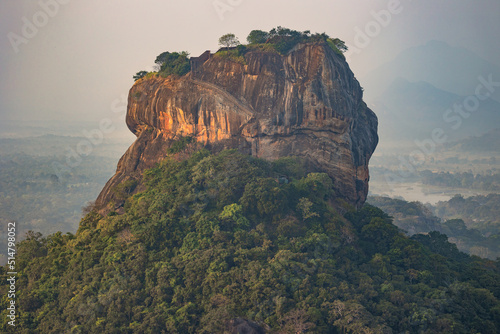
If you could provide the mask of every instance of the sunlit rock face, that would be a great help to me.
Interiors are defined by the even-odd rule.
[[[213,55],[192,72],[180,77],[156,77],[138,80],[131,89],[128,97],[127,126],[138,138],[121,158],[116,173],[108,182],[96,201],[98,208],[109,207],[109,203],[115,203],[113,188],[127,179],[140,179],[143,171],[163,159],[172,143],[181,137],[190,136],[215,152],[227,148],[235,148],[245,153],[270,160],[286,156],[299,156],[305,158],[312,170],[328,173],[332,177],[338,195],[357,207],[364,203],[368,190],[368,162],[378,142],[377,129],[377,118],[362,100],[362,89],[342,56],[337,54],[326,44],[299,44],[285,56],[276,53],[251,51],[245,54],[245,64]]]

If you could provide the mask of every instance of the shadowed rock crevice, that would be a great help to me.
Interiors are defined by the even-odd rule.
[[[126,121],[129,128],[138,138],[121,159],[115,176],[110,179],[96,201],[97,207],[108,211],[110,205],[118,205],[113,193],[114,187],[130,178],[140,180],[143,170],[152,167],[166,156],[168,148],[179,138],[189,136],[214,151],[231,148],[265,159],[272,160],[285,156],[298,156],[306,158],[314,170],[328,173],[332,178],[338,194],[351,204],[359,206],[364,203],[368,190],[368,162],[378,142],[376,116],[362,100],[362,89],[342,56],[338,55],[325,43],[299,44],[284,56],[272,52],[250,51],[245,54],[245,64],[221,57],[213,56],[197,67],[196,71],[182,76],[156,77],[139,79],[130,90]]]

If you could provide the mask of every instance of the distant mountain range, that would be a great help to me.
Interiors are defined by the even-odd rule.
[[[427,82],[411,82],[402,78],[396,78],[392,84],[378,97],[371,101],[370,105],[379,117],[380,137],[392,140],[404,139],[410,140],[430,138],[432,130],[438,127],[443,129],[449,140],[457,140],[476,135],[482,134],[497,127],[500,122],[500,103],[492,99],[481,102],[477,111],[465,118],[454,112],[447,111],[458,105],[462,105],[467,98],[438,88]],[[458,126],[456,117],[460,118]]]
[[[497,127],[500,119],[500,87],[493,86],[494,91],[490,98],[480,102],[478,109],[468,117],[461,117],[461,124],[457,127],[457,121],[451,121],[450,117],[459,115],[455,113],[445,113],[449,109],[453,109],[455,105],[462,105],[467,97],[475,94],[476,88],[481,82],[479,77],[495,82],[500,82],[500,68],[464,48],[450,46],[444,42],[432,41],[424,45],[408,49],[402,52],[393,60],[383,65],[360,79],[365,89],[365,99],[379,117],[381,145],[386,141],[411,141],[419,139],[429,138],[433,129],[439,127],[443,129],[449,140],[459,140],[471,136],[480,135]],[[444,118],[448,115],[448,123]],[[488,91],[481,89],[483,94]]]
[[[397,57],[369,73],[360,80],[365,89],[368,97],[380,96],[399,76],[413,82],[422,81],[427,82],[438,88],[458,95],[465,96],[473,94],[479,82],[478,77],[482,76],[486,78],[491,74],[494,81],[500,82],[500,67],[485,60],[471,51],[461,47],[453,47],[444,42],[438,41],[431,41],[423,45],[410,48],[400,53]],[[498,88],[493,95],[495,99],[500,100],[500,88]]]

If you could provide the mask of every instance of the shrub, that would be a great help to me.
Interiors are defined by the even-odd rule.
[[[175,154],[181,152],[187,145],[193,141],[193,137],[191,136],[185,136],[187,137],[182,137],[178,140],[173,143],[170,148],[167,149],[167,153],[170,154]]]
[[[130,179],[128,180],[123,182],[118,185],[114,188],[114,192],[117,198],[121,200],[123,200],[127,198],[135,189],[138,184],[138,181],[134,179]]]
[[[243,55],[241,55],[238,49],[235,49],[231,50],[224,50],[218,51],[214,56],[218,57],[232,61],[245,65],[246,61]]]
[[[136,81],[146,76],[149,73],[146,71],[140,71],[136,73],[133,77],[134,81]]]
[[[159,68],[159,74],[164,77],[168,76],[173,74],[181,76],[189,72],[191,68],[189,58],[189,53],[183,51],[179,53],[177,52],[164,52],[156,58],[155,62]]]
[[[265,43],[269,37],[269,33],[261,30],[252,30],[248,36],[247,35],[247,39],[248,43],[253,44],[258,44]]]
[[[239,45],[240,43],[238,39],[234,34],[230,33],[224,35],[219,38],[219,45],[223,46],[227,48]]]

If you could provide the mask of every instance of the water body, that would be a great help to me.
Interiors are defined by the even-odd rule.
[[[460,194],[465,197],[480,195],[487,195],[493,192],[489,191],[485,191],[470,189],[441,187],[425,185],[419,182],[397,183],[389,185],[386,181],[370,181],[369,195],[386,196],[386,197],[402,199],[409,201],[417,201],[425,203],[435,204],[440,201],[447,201],[457,194]]]

